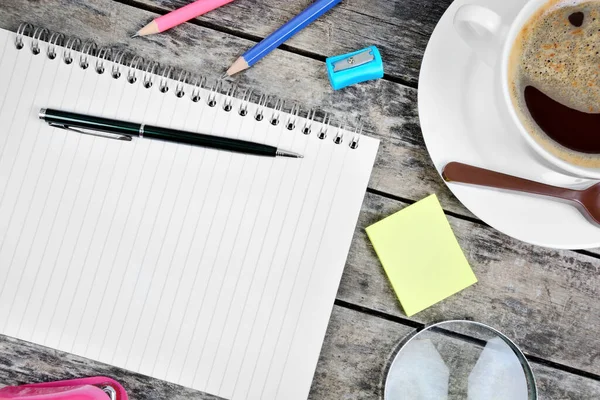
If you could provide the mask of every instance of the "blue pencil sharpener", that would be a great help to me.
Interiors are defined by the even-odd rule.
[[[350,53],[332,57],[326,59],[326,63],[329,79],[334,90],[338,90],[357,83],[382,78],[384,74],[383,65],[380,53],[374,45],[369,47]]]

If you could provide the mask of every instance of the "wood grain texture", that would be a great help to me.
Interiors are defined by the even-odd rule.
[[[597,334],[597,328],[600,324],[600,264],[597,259],[569,251],[548,250],[506,238],[491,228],[460,219],[448,217],[460,244],[478,279],[478,283],[413,317],[415,321],[427,323],[451,319],[470,319],[492,325],[516,341],[526,353],[600,375],[600,338]],[[338,299],[401,317],[405,316],[363,229],[408,205],[378,196],[367,194],[338,295]]]
[[[77,356],[6,336],[0,334],[0,387],[30,383],[45,382],[70,379],[93,376],[111,376],[124,386],[131,400],[141,399],[198,400],[217,400],[221,398],[170,383]]]
[[[400,79],[416,87],[423,53],[429,38],[437,22],[451,2],[450,0],[427,1],[412,0],[394,1],[345,0],[287,42],[285,47],[321,58],[350,52],[373,44],[377,45],[385,62],[386,75]],[[263,0],[245,0],[233,2],[196,19],[199,23],[209,26],[215,26],[258,39],[263,38],[303,10],[311,1]],[[133,0],[127,2],[134,5],[142,5],[163,13],[169,12],[188,3],[184,0]]]
[[[430,36],[439,20],[452,0],[424,1],[415,0],[393,1],[345,0],[285,43],[285,48],[323,60],[327,57],[353,51],[371,44],[376,44],[382,53],[387,78],[399,78],[412,87],[417,82],[422,58]],[[405,160],[400,164],[390,165],[390,169],[372,179],[372,188],[407,199],[416,200],[424,197],[427,193],[417,189],[426,187],[438,194],[445,209],[474,218],[472,213],[459,203],[440,180],[437,174],[431,175],[421,172],[434,166],[428,156],[422,158],[413,147],[410,152],[393,149],[385,153],[381,152],[376,166],[383,166],[383,160]],[[250,37],[257,41],[263,38],[303,10],[309,2],[278,0],[244,0],[231,3],[193,20],[200,24],[230,31]],[[417,113],[417,93],[404,87],[404,100],[396,94],[384,95],[389,92],[376,85],[375,91],[365,90],[356,97],[378,105],[385,112],[372,115],[374,123],[369,126],[376,135],[392,139],[392,143],[405,149],[411,144],[424,149]],[[187,4],[187,0],[116,0],[145,7],[164,14]],[[405,117],[403,122],[387,124],[381,120],[392,121],[397,116]],[[600,256],[600,248],[589,251]],[[174,29],[186,30],[187,24]],[[418,196],[414,197],[413,188],[418,190]],[[387,107],[381,100],[383,94]],[[390,131],[389,137],[382,129]],[[407,185],[408,190],[397,185]],[[350,103],[350,107],[361,107]],[[387,140],[383,139],[383,145],[387,145]]]
[[[289,51],[277,51],[238,78],[239,85],[284,98],[289,107],[294,102],[340,116],[348,115],[351,121],[360,115],[368,134],[380,138],[382,143],[369,188],[412,202],[436,192],[446,210],[467,217],[473,217],[451,194],[439,177],[427,154],[418,123],[416,90],[385,79],[333,92],[325,75],[322,59],[328,54],[312,44],[325,39],[328,31],[335,32],[326,50],[339,53],[360,47],[359,36],[344,31],[369,18],[375,26],[372,40],[382,40],[388,49],[398,49],[392,75],[413,84],[426,38],[448,1],[419,1],[375,2],[347,0],[334,14],[289,43]],[[481,224],[455,218],[449,219],[480,281],[477,285],[416,316],[415,321],[428,322],[452,318],[471,318],[496,326],[513,338],[530,354],[594,374],[600,374],[600,345],[596,329],[600,321],[598,300],[600,260],[576,252],[547,250],[517,242]],[[264,10],[264,1],[246,0],[232,3],[238,10],[230,14],[224,7],[201,22],[206,26],[187,24],[165,35],[133,40],[128,37],[157,14],[126,4],[97,0],[5,0],[0,3],[0,27],[14,31],[22,20],[73,36],[124,49],[161,63],[216,78],[241,52],[255,42],[232,35],[236,32],[255,40],[304,6],[302,2],[273,1],[273,10]],[[365,362],[380,363],[391,346],[407,329],[391,322],[336,308],[311,395],[315,399],[375,399],[380,389],[372,379],[380,365]],[[401,317],[402,312],[364,233],[364,227],[408,205],[369,193],[366,200],[338,297],[342,301]],[[598,398],[597,382],[538,365],[536,371],[543,392],[551,399],[574,398]],[[3,339],[0,343],[0,375],[14,382],[32,380],[36,366],[25,367],[14,363],[28,353],[22,349],[30,344]],[[53,371],[47,380],[91,373],[97,369],[76,369],[83,364],[113,373],[110,368],[44,349],[38,358],[44,363],[43,354],[56,354],[41,371]],[[133,390],[148,384],[158,392],[140,398],[210,398],[180,388],[116,370],[129,380]],[[381,36],[387,23],[402,28],[403,44],[397,46]],[[175,2],[143,0],[145,5],[161,10],[176,6]],[[262,27],[259,17],[264,14],[270,22]],[[404,46],[416,46],[403,56]],[[220,32],[210,25],[226,26]],[[385,336],[388,330],[397,334],[392,337]],[[349,35],[348,42],[336,35]],[[69,368],[63,370],[63,363],[68,359]]]
[[[235,82],[242,88],[256,88],[255,99],[262,93],[285,99],[288,110],[295,103],[301,104],[305,112],[313,107],[336,117],[335,123],[355,125],[358,118],[363,122],[366,133],[382,141],[369,186],[373,190],[411,201],[419,200],[435,192],[446,210],[471,218],[475,218],[450,192],[433,166],[424,144],[418,120],[416,90],[384,79],[355,86],[336,92],[330,88],[323,62],[286,51],[276,50],[273,55],[237,77]],[[248,48],[253,42],[200,26],[185,24],[165,34],[142,38],[130,39],[131,34],[137,31],[141,21],[149,21],[158,15],[131,6],[110,1],[58,0],[6,0],[0,4],[0,28],[16,30],[22,20],[86,40],[93,40],[100,46],[109,46],[117,50],[125,49],[132,54],[142,55],[146,60],[155,60],[161,64],[203,75],[213,82],[239,54],[239,49]],[[231,4],[247,4],[242,0]]]
[[[385,373],[397,344],[415,328],[367,315],[340,307],[335,307],[332,316],[309,397],[314,400],[356,400],[381,398]],[[217,398],[209,395],[76,356],[0,335],[0,374],[2,383],[7,385],[65,379],[84,376],[105,375],[111,376],[123,384],[133,400],[167,399],[172,400],[212,400]],[[533,363],[532,367],[537,378],[541,399],[593,399],[600,397],[600,383],[595,381]]]
[[[434,192],[438,194],[446,209],[465,215],[472,216],[453,196],[442,181],[428,156],[419,127],[416,90],[385,80],[366,83],[335,92],[330,87],[323,62],[277,49],[274,54],[236,78],[240,86],[256,88],[257,93],[265,93],[284,99],[289,109],[295,101],[305,109],[314,108],[338,117],[336,123],[356,123],[356,118],[360,117],[368,134],[379,138],[382,142],[370,183],[371,188],[407,199],[417,200]],[[33,1],[6,0],[0,3],[0,28],[16,31],[22,20],[76,37],[93,40],[101,46],[110,46],[141,55],[147,60],[156,60],[161,64],[205,75],[212,81],[223,73],[225,69],[239,54],[239,49],[250,47],[253,42],[206,28],[188,24],[171,31],[168,35],[153,35],[148,38],[129,38],[139,27],[140,21],[150,20],[157,15],[112,1],[56,0]],[[52,15],[52,23],[48,22],[48,15]]]

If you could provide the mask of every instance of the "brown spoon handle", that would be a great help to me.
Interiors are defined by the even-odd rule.
[[[514,191],[524,192],[534,194],[554,197],[569,200],[576,200],[578,196],[579,192],[575,190],[553,186],[521,178],[493,171],[456,162],[450,162],[444,168],[442,175],[445,180],[449,182],[456,182],[483,186]]]

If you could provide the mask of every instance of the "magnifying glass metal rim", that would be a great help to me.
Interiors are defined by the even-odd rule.
[[[384,373],[385,381],[383,382],[384,400],[390,400],[386,384],[388,380],[392,365],[396,362],[401,351],[417,336],[423,332],[437,328],[442,328],[446,325],[455,324],[468,324],[485,328],[498,336],[514,351],[519,361],[523,368],[529,388],[529,400],[538,400],[537,383],[530,364],[526,357],[517,345],[507,336],[498,330],[488,325],[479,322],[467,320],[448,320],[427,325],[414,331],[405,337],[396,348],[392,357],[392,361],[387,363]],[[449,330],[448,333],[455,333]]]

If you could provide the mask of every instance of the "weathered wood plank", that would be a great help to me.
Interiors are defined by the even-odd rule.
[[[336,307],[330,322],[327,338],[325,342],[313,384],[311,398],[344,399],[373,399],[382,398],[386,368],[397,345],[412,329],[404,325],[361,314],[350,310]],[[552,369],[540,364],[530,363],[537,379],[540,399],[596,399],[600,394],[600,382]],[[324,381],[321,377],[329,378]],[[465,348],[460,349],[464,352]]]
[[[441,16],[452,2],[451,0],[425,1],[413,0],[376,2],[367,0],[346,0],[290,40],[285,44],[300,51],[317,54],[323,58],[355,50],[375,43],[382,51],[387,75],[403,79],[412,84],[417,82],[422,58],[429,38]],[[264,37],[300,12],[307,5],[306,1],[268,0],[245,0],[231,3],[196,19],[201,23],[217,26],[260,38]],[[407,102],[401,100],[402,110],[390,109],[391,116],[400,115],[411,119],[404,124],[387,126],[393,138],[397,128],[401,130],[403,139],[407,139],[406,133],[414,128],[416,132],[411,136],[419,146],[423,146],[419,127],[410,125],[416,122],[416,105],[409,108]],[[141,4],[166,13],[187,4],[187,0],[131,0],[132,4]],[[386,186],[387,180],[379,180],[380,187],[385,187],[383,191],[407,198],[414,199],[393,189],[395,182]],[[466,215],[473,215],[458,204],[447,205],[442,197],[446,209]],[[437,175],[420,178],[432,179],[437,190],[439,183]],[[412,171],[416,165],[403,164],[398,167]],[[416,102],[416,96],[411,90],[406,100]],[[411,163],[422,163],[424,159],[411,157]],[[428,157],[424,163],[426,169],[432,165]],[[444,198],[447,188],[443,187],[441,191]],[[390,118],[385,114],[374,118]],[[411,178],[410,187],[417,187]],[[593,253],[600,254],[600,249],[594,249]],[[394,102],[394,98],[387,98],[390,103]]]
[[[425,147],[419,127],[416,90],[385,80],[367,83],[336,92],[330,88],[322,62],[287,52],[277,51],[256,68],[250,69],[238,78],[242,87],[254,87],[260,92],[283,98],[289,106],[295,102],[306,108],[315,108],[352,121],[361,116],[367,133],[379,138],[382,142],[369,187],[373,189],[409,200],[417,200],[436,192],[445,209],[459,214],[474,217],[449,191],[433,166]],[[148,60],[156,60],[162,64],[206,75],[213,79],[220,75],[229,62],[238,56],[237,49],[251,45],[249,41],[202,27],[187,24],[165,35],[155,35],[147,39],[130,39],[130,34],[139,28],[140,21],[152,20],[155,14],[115,2],[91,1],[46,0],[41,3],[31,0],[8,0],[0,3],[0,28],[16,30],[20,22],[25,20],[39,26],[46,26],[51,19],[50,28],[83,39],[92,39],[102,46],[111,46],[142,55]]]
[[[416,90],[385,80],[368,83],[335,92],[330,88],[323,63],[309,58],[283,51],[276,51],[273,55],[237,78],[242,86],[255,88],[260,92],[274,95],[286,100],[289,108],[295,101],[306,108],[316,108],[351,121],[360,116],[365,125],[366,132],[381,139],[382,143],[370,184],[371,188],[412,200],[420,199],[433,192],[438,193],[446,209],[465,215],[471,215],[450,193],[435,170],[426,150],[419,127]],[[0,3],[0,28],[16,30],[22,20],[83,39],[92,39],[102,46],[125,48],[150,60],[206,75],[213,79],[221,75],[224,70],[239,54],[239,49],[248,47],[252,42],[202,27],[188,24],[166,35],[154,35],[148,39],[131,39],[130,35],[139,28],[140,21],[150,20],[157,15],[115,2],[75,0],[46,0],[42,2],[30,0],[6,0]]]
[[[596,336],[590,331],[597,323],[597,279],[594,274],[598,260],[570,252],[553,252],[518,243],[490,229],[469,222],[452,219],[457,234],[481,281],[479,285],[418,316],[418,321],[430,321],[458,316],[469,316],[499,327],[515,338],[531,353],[596,373],[598,369]],[[374,189],[412,200],[417,200],[432,192],[437,192],[447,210],[469,215],[444,186],[433,168],[424,148],[418,125],[416,110],[416,91],[384,80],[333,93],[328,87],[322,64],[318,61],[287,52],[278,51],[258,68],[249,71],[241,77],[241,83],[253,85],[262,91],[335,113],[347,112],[364,115],[368,130],[383,140],[382,147],[370,185]],[[50,28],[84,38],[93,38],[101,44],[117,44],[121,47],[132,46],[133,51],[164,63],[191,70],[201,63],[203,71],[222,71],[223,65],[220,59],[234,60],[239,46],[248,46],[252,42],[189,24],[171,34],[140,41],[131,41],[127,35],[139,28],[139,21],[152,19],[155,15],[117,3],[52,0],[41,2],[10,0],[0,3],[0,27],[15,30],[21,20],[27,20],[38,25],[46,25],[48,20],[53,21]],[[360,230],[356,239],[339,297],[345,300],[394,314],[401,315],[380,267]],[[366,207],[371,210],[362,216],[362,225],[376,220],[402,207],[400,203],[379,199],[380,205]],[[269,71],[269,82],[264,82],[265,71]],[[207,74],[213,77],[219,74],[215,72]]]
[[[125,388],[132,400],[144,399],[195,400],[216,400],[220,398],[170,383],[77,356],[2,335],[0,335],[0,387],[29,383],[53,381],[93,376],[108,376],[117,379]]]
[[[385,369],[396,346],[413,328],[360,313],[340,307],[335,306],[309,398],[314,400],[327,399],[374,399],[381,398]],[[84,376],[107,375],[116,379],[124,385],[133,400],[153,399],[192,400],[217,399],[215,397],[90,360],[0,335],[0,382],[5,385],[65,379]],[[541,399],[591,399],[600,397],[600,383],[595,381],[533,363],[532,367],[537,376]]]
[[[597,328],[600,324],[600,304],[597,300],[600,294],[600,260],[569,251],[552,251],[508,239],[493,229],[460,219],[449,217],[450,222],[465,254],[479,280],[477,284],[416,315],[413,319],[423,323],[452,319],[471,319],[492,325],[514,339],[527,353],[600,375],[600,338],[597,334]],[[339,299],[397,316],[405,316],[364,231],[365,227],[405,207],[403,203],[368,194],[365,201],[338,295]]]
[[[405,0],[396,1],[345,0],[287,42],[286,46],[305,52],[309,52],[324,58],[353,51],[373,44],[377,45],[385,62],[386,74],[416,85],[423,53],[429,38],[437,22],[451,2],[450,0],[434,1]],[[303,10],[311,2],[307,1],[267,0],[244,0],[231,3],[197,19],[198,21],[256,37],[263,38]],[[141,4],[166,13],[187,4],[187,0],[133,0],[132,4]],[[239,48],[240,55],[246,49]]]

